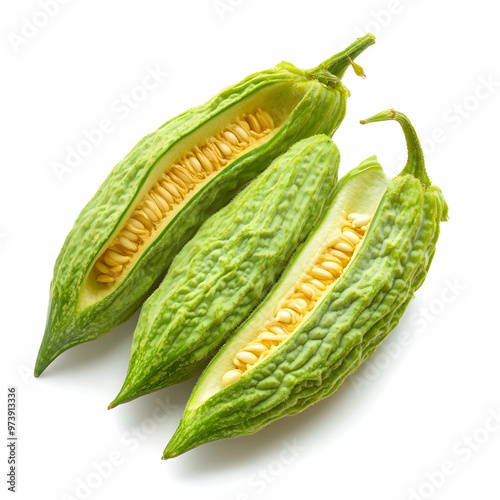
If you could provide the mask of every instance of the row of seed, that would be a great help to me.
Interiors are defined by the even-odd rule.
[[[327,243],[324,251],[312,266],[306,271],[289,296],[281,303],[280,308],[273,318],[265,324],[257,338],[248,344],[234,356],[233,361],[235,368],[225,373],[222,379],[222,387],[226,386],[238,379],[241,375],[277,349],[297,327],[308,312],[312,310],[327,288],[335,282],[344,271],[361,241],[371,220],[369,215],[352,213],[347,216],[345,224],[341,230],[337,230]]]
[[[272,131],[274,126],[271,116],[259,108],[255,112],[244,115],[215,135],[207,139],[203,145],[196,147],[170,168],[150,190],[132,214],[123,228],[95,264],[96,279],[99,283],[108,284],[114,283],[140,246],[146,242],[154,231],[162,222],[170,211],[184,200],[190,191],[207,177],[226,165],[245,149]]]

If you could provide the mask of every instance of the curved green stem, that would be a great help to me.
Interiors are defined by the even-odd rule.
[[[310,72],[314,73],[322,70],[326,70],[330,73],[340,78],[342,78],[347,69],[355,58],[367,49],[367,48],[375,43],[375,36],[369,32],[368,34],[358,39],[344,50],[326,60],[315,68],[311,69]]]
[[[431,187],[431,182],[426,172],[425,165],[424,156],[420,142],[413,126],[409,120],[404,114],[393,109],[390,109],[379,113],[365,120],[361,120],[361,124],[392,120],[397,121],[401,126],[405,135],[408,151],[408,159],[406,165],[400,175],[410,174],[419,179],[425,187]]]

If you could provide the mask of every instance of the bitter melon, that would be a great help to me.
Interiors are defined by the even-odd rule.
[[[184,380],[208,361],[218,347],[258,304],[276,280],[293,251],[312,228],[335,185],[339,160],[338,150],[332,141],[323,134],[299,141],[276,160],[225,207],[206,221],[200,229],[175,258],[170,269],[161,285],[144,304],[134,334],[128,371],[121,392],[110,405],[111,407]]]
[[[224,90],[205,104],[190,110],[167,122],[156,131],[142,139],[114,169],[78,217],[56,261],[51,286],[46,327],[35,367],[35,376],[39,376],[54,359],[72,346],[95,339],[129,318],[161,281],[173,258],[206,218],[227,203],[242,186],[261,172],[273,159],[299,140],[319,133],[332,134],[343,120],[348,92],[340,80],[352,60],[374,42],[373,35],[367,35],[312,70],[301,70],[285,61],[272,69],[251,75],[239,83]]]
[[[448,209],[440,189],[431,184],[425,169],[422,150],[413,127],[404,115],[388,109],[363,123],[394,119],[402,125],[408,147],[408,161],[402,172],[389,183],[375,157],[370,158],[339,181],[334,196],[319,223],[302,245],[271,292],[213,359],[195,386],[179,426],[164,452],[163,459],[172,458],[201,444],[255,432],[280,417],[294,414],[334,392],[348,375],[363,363],[397,324],[409,302],[425,278],[434,254],[441,221],[447,220]]]

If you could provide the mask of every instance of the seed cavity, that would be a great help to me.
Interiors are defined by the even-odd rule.
[[[298,327],[308,312],[314,309],[317,303],[342,274],[354,255],[356,249],[361,243],[371,221],[371,215],[352,213],[347,216],[340,231],[335,231],[327,241],[322,253],[303,274],[292,290],[280,304],[278,309],[274,314],[262,327],[256,338],[235,355],[233,359],[233,364],[235,368],[228,371],[222,376],[222,387],[228,386],[276,350]]]
[[[214,172],[219,171],[250,146],[273,131],[274,123],[270,115],[258,107],[254,112],[245,114],[213,136],[206,139],[204,143],[194,148],[168,169],[140,202],[124,226],[96,262],[94,268],[97,282],[109,286],[117,280],[140,247],[150,240],[151,236],[172,210],[184,200],[194,188]]]

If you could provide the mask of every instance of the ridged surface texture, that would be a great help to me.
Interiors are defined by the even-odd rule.
[[[242,378],[240,384],[228,387],[211,397],[209,402],[186,414],[184,419],[166,451],[178,454],[202,443],[255,432],[280,416],[293,414],[334,392],[341,382],[365,360],[398,322],[409,301],[424,278],[434,253],[441,208],[433,190],[424,194],[418,181],[407,176],[394,181],[383,199],[373,227],[356,259],[315,313],[286,344],[269,359],[253,369],[252,377]]]
[[[197,369],[245,318],[266,294],[300,241],[304,239],[320,215],[323,204],[333,189],[336,179],[339,160],[338,150],[327,136],[316,136],[301,141],[273,162],[269,168],[241,192],[225,207],[205,222],[193,239],[179,253],[161,285],[144,304],[134,336],[128,373],[122,389],[112,406],[186,379]]]
[[[205,104],[190,110],[167,122],[156,131],[142,139],[122,161],[116,166],[78,217],[56,261],[51,284],[46,328],[35,368],[36,377],[62,352],[75,345],[95,339],[129,318],[160,282],[178,251],[190,239],[206,218],[222,207],[247,183],[266,168],[272,160],[300,139],[321,133],[330,135],[337,129],[345,115],[347,91],[336,76],[324,77],[319,70],[302,71],[287,63],[281,63],[272,69],[251,75],[239,83],[226,89]],[[168,224],[145,251],[123,280],[112,292],[89,305],[82,306],[78,301],[89,270],[116,230],[124,220],[125,214],[138,201],[136,197],[161,158],[181,140],[226,111],[250,98],[262,89],[282,88],[284,84],[289,85],[289,95],[294,98],[299,92],[301,99],[272,138],[236,159],[204,186]],[[341,77],[348,65],[348,56],[353,58],[374,42],[372,35],[359,40],[346,50],[326,62],[326,67]]]
[[[290,339],[271,355],[234,382],[207,399],[194,404],[192,396],[177,430],[165,449],[164,458],[172,458],[203,443],[252,433],[280,417],[294,414],[334,392],[348,375],[357,369],[375,350],[380,343],[397,324],[415,292],[423,283],[434,255],[441,220],[446,220],[448,209],[440,189],[430,184],[424,167],[422,151],[414,130],[405,116],[391,109],[364,122],[394,119],[401,123],[407,139],[409,159],[404,171],[391,181],[379,204],[362,245],[349,266],[311,315],[300,326]],[[211,365],[215,365],[221,351],[201,377],[209,377]]]

